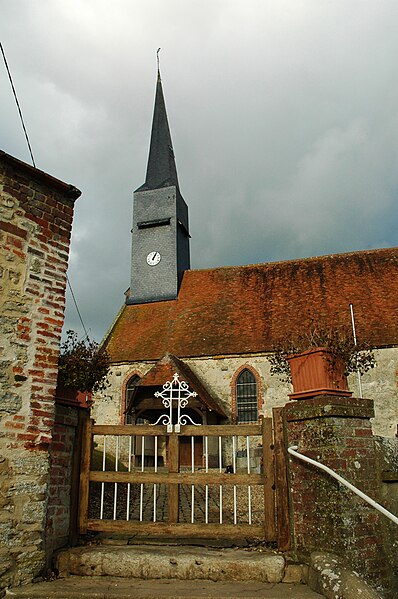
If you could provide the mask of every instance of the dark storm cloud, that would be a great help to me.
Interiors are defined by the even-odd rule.
[[[127,1],[81,0],[77,2],[16,0],[2,5],[1,37],[20,97],[38,167],[80,188],[83,193],[76,206],[69,275],[86,325],[98,340],[115,317],[129,283],[132,191],[144,182],[155,87],[156,49],[161,46],[162,76],[181,189],[190,209],[193,267],[250,263],[396,245],[398,172],[398,87],[396,72],[398,6],[395,0],[378,2],[298,0],[253,0]],[[30,161],[5,73],[0,78],[1,148],[19,158]],[[81,330],[73,304],[68,296],[66,326]]]

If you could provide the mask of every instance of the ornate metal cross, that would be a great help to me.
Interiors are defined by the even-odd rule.
[[[165,408],[169,409],[169,413],[160,416],[153,426],[157,425],[160,421],[163,425],[167,425],[167,432],[173,432],[173,426],[174,428],[174,432],[179,433],[181,425],[185,425],[189,422],[195,426],[199,426],[199,424],[195,423],[188,414],[182,414],[180,411],[188,405],[189,398],[198,396],[195,391],[190,391],[188,384],[184,381],[180,381],[178,373],[174,373],[172,381],[167,381],[163,386],[163,391],[157,391],[154,395],[162,398],[162,402]],[[173,402],[177,402],[177,422],[173,424]]]

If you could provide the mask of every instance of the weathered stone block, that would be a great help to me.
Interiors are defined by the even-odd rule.
[[[303,566],[299,564],[287,564],[285,569],[285,573],[282,582],[285,583],[297,584],[304,581],[304,577]]]
[[[11,464],[12,470],[14,475],[43,475],[47,474],[49,469],[49,463],[47,454],[42,454],[38,453],[32,454],[28,454],[22,457],[16,457],[12,459]]]
[[[34,502],[30,501],[30,502],[26,504],[23,508],[22,513],[22,522],[27,524],[37,522],[44,521],[45,514],[46,510],[46,502],[42,501]]]
[[[155,553],[151,547],[140,546],[128,547],[108,547],[75,548],[60,553],[57,557],[57,567],[62,578],[70,574],[94,576],[102,575],[150,579],[151,578],[164,578],[188,580],[199,579],[218,581],[226,580],[257,581],[277,583],[282,581],[285,570],[285,560],[283,556],[279,555],[251,552],[246,552],[242,550],[213,550],[206,552],[201,549],[190,547],[157,547]]]
[[[14,414],[20,411],[22,404],[22,398],[17,394],[10,391],[7,391],[2,397],[0,401],[0,413],[3,411],[9,414]]]

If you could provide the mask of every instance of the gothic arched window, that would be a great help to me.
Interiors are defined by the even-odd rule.
[[[239,375],[236,380],[236,412],[237,422],[258,422],[258,400],[257,383],[256,378],[250,370],[244,369]]]
[[[135,389],[140,379],[139,375],[133,375],[128,381],[126,386],[125,397],[125,404],[126,410],[129,408],[132,396]],[[125,424],[131,424],[133,421],[132,415],[129,413],[125,413]]]

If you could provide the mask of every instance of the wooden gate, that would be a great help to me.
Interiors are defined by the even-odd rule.
[[[145,535],[210,538],[257,538],[267,541],[277,541],[279,549],[288,549],[286,485],[285,466],[282,459],[285,452],[277,451],[281,441],[277,435],[277,429],[268,418],[257,424],[194,426],[181,426],[181,433],[167,432],[167,426],[133,425],[96,425],[89,419],[83,432],[79,508],[79,531],[83,534],[89,531]],[[275,484],[275,473],[279,483],[279,491]]]

